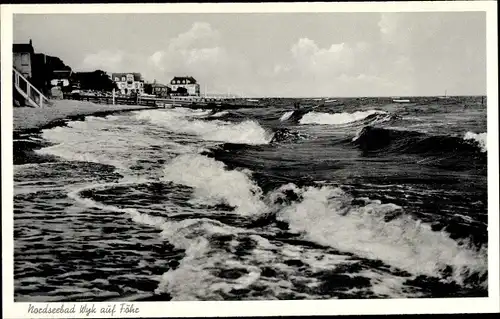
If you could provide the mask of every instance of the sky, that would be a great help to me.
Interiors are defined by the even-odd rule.
[[[140,72],[148,82],[155,81],[166,84],[175,76],[191,75],[201,84],[201,92],[237,94],[247,96],[276,96],[299,97],[328,96],[333,97],[386,96],[457,95],[484,95],[486,91],[486,18],[485,12],[458,12],[358,13],[227,13],[207,14],[203,13],[111,14],[15,14],[14,19],[14,43],[26,43],[32,39],[35,52],[59,57],[75,71],[89,71],[100,69],[109,72]]]

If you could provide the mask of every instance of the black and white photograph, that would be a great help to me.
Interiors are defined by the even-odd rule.
[[[324,10],[294,11],[294,4],[278,4],[273,11],[252,3],[246,11],[222,3],[205,12],[201,4],[184,5],[185,11],[166,5],[156,5],[158,10],[114,9],[84,11],[67,4],[62,11],[33,6],[21,13],[11,4],[9,20],[2,7],[2,143],[2,172],[2,186],[9,178],[11,206],[3,206],[3,246],[10,237],[11,266],[4,265],[4,276],[10,270],[12,302],[25,310],[11,317],[56,316],[137,316],[142,303],[163,305],[183,301],[224,301],[395,300],[451,299],[458,304],[476,299],[490,302],[498,292],[498,117],[496,50],[491,54],[491,31],[496,35],[496,3],[475,1],[477,9],[458,10],[449,2],[422,10],[400,10],[380,5],[380,10],[346,10],[346,2],[337,11],[334,4]]]

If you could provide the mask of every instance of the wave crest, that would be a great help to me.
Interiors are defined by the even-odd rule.
[[[210,121],[205,121],[197,117],[208,114],[206,112],[196,113],[183,110],[147,110],[137,113],[137,119],[146,120],[152,123],[163,127],[175,133],[181,133],[195,135],[200,137],[204,140],[245,144],[268,144],[272,136],[255,121],[248,120],[238,123],[232,123],[218,120]]]
[[[479,136],[469,135],[465,138],[455,136],[437,135],[431,135],[424,133],[413,131],[366,126],[357,133],[351,141],[365,151],[380,151],[396,153],[438,155],[461,154],[465,156],[469,155],[474,157],[482,152],[485,152],[485,145],[483,149],[479,141],[485,140],[485,136]],[[471,139],[478,143],[471,143],[466,140]]]
[[[388,113],[383,111],[377,110],[370,110],[366,111],[357,111],[353,113],[349,113],[345,112],[341,113],[333,113],[310,112],[306,114],[300,119],[299,124],[312,124],[335,125],[339,125],[348,124],[366,119],[370,117],[371,119],[376,120],[376,118],[371,118],[377,115],[388,115]],[[388,118],[384,117],[378,120],[386,119],[388,120]]]
[[[488,267],[486,247],[477,250],[466,242],[458,242],[452,239],[449,234],[443,231],[437,232],[432,230],[430,226],[403,214],[403,209],[395,204],[383,204],[379,201],[364,198],[354,199],[339,189],[326,186],[320,188],[314,187],[299,188],[292,184],[282,187],[276,191],[273,198],[282,198],[284,193],[295,192],[295,200],[283,207],[276,217],[290,224],[291,231],[303,233],[306,238],[320,244],[351,252],[363,257],[382,261],[416,275],[439,276],[451,267],[452,273],[446,276],[446,280],[464,284],[471,275],[475,274],[484,279],[483,286],[487,285],[486,275]]]
[[[467,132],[464,136],[464,140],[469,141],[475,141],[479,147],[480,147],[483,152],[487,152],[487,133],[485,132],[477,134],[478,133],[471,132]]]
[[[252,215],[264,213],[266,210],[266,205],[261,201],[262,191],[251,179],[248,171],[231,170],[227,170],[223,163],[202,155],[194,154],[185,154],[177,157],[164,167],[164,180],[188,186],[194,188],[194,192],[192,201],[194,202],[212,205],[220,203],[226,204],[235,208],[237,212],[242,215]]]

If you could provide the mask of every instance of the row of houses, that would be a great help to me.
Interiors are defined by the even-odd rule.
[[[42,92],[49,93],[55,88],[61,91],[71,92],[76,89],[87,89],[95,82],[99,82],[94,89],[110,90],[114,87],[121,95],[142,94],[147,93],[162,97],[175,96],[200,96],[200,86],[192,76],[175,76],[167,85],[155,82],[151,83],[146,82],[140,73],[133,72],[117,73],[113,73],[105,79],[103,79],[103,72],[98,70],[93,72],[73,72],[71,68],[63,63],[59,58],[46,55],[42,53],[35,53],[31,39],[28,44],[13,44],[13,60],[14,68],[18,71],[29,81]]]
[[[191,76],[176,76],[170,81],[170,85],[166,85],[161,83],[157,83],[156,80],[152,83],[146,83],[140,73],[111,73],[111,79],[115,82],[118,89],[121,94],[126,95],[135,93],[142,94],[147,93],[162,97],[173,96],[200,96],[200,86],[197,82],[196,79]]]

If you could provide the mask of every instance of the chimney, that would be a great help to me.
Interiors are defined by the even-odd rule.
[[[30,39],[29,44],[31,47],[32,45],[32,39]]]

